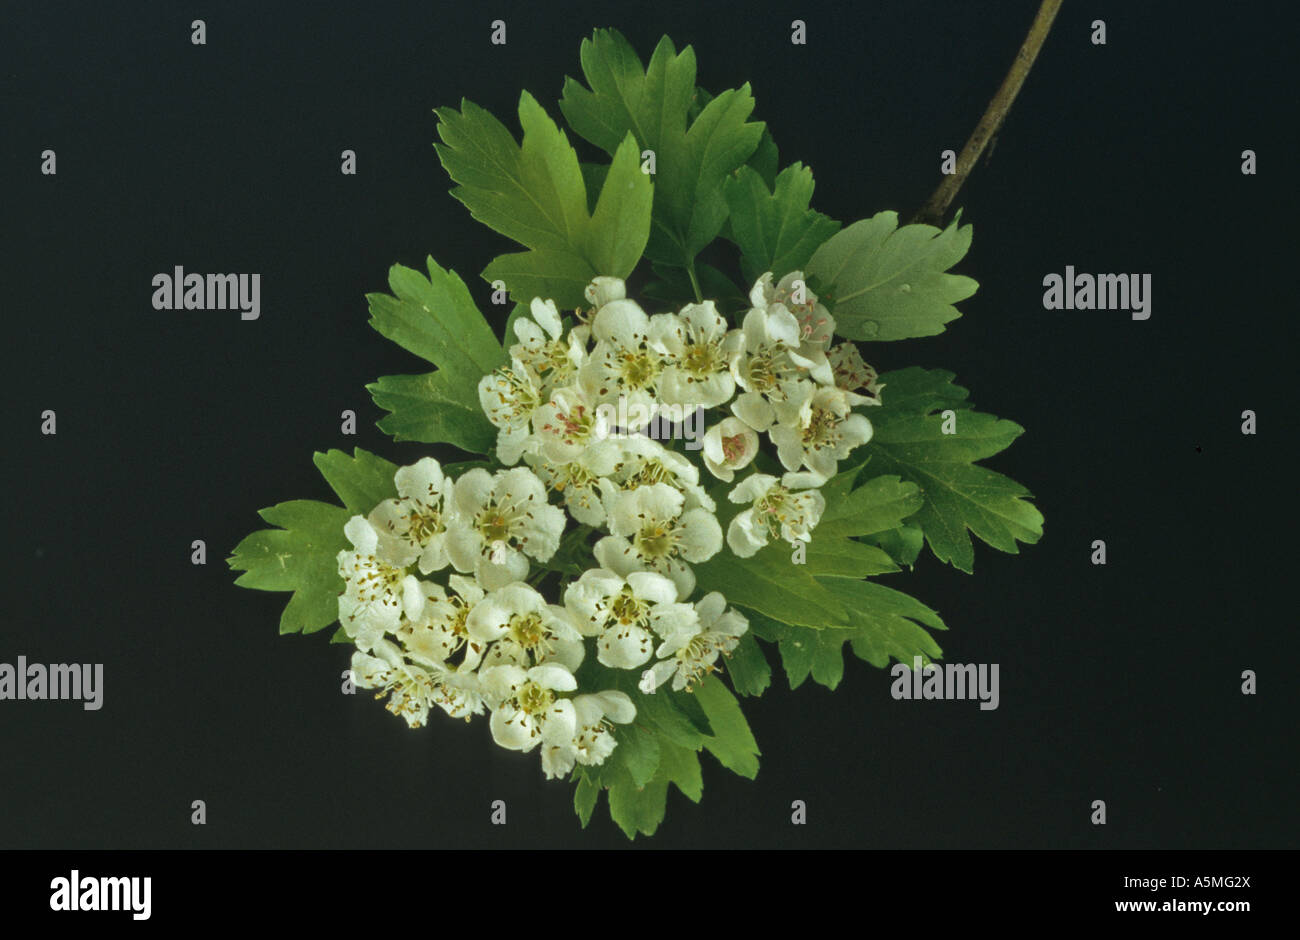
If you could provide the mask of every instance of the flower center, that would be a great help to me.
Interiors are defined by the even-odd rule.
[[[673,530],[670,526],[652,522],[645,525],[636,535],[636,545],[639,553],[643,558],[657,559],[669,556],[674,550]]]
[[[660,363],[657,358],[647,351],[639,350],[622,353],[620,357],[620,375],[624,386],[635,389],[642,389],[650,385],[658,375]]]
[[[408,533],[422,546],[426,544],[435,536],[445,531],[441,513],[433,508],[425,507],[422,511],[416,507],[407,513]]]
[[[722,449],[725,461],[729,463],[734,462],[744,455],[745,451],[745,437],[742,433],[731,437],[722,437]]]
[[[700,375],[707,376],[719,370],[721,364],[718,345],[714,343],[700,342],[690,346],[683,358],[683,363],[687,371]]]
[[[484,539],[489,544],[506,541],[509,537],[510,519],[499,507],[490,506],[481,512],[477,521],[477,527]]]
[[[614,600],[611,605],[611,612],[620,624],[625,625],[642,622],[645,617],[645,606],[631,594],[629,590],[625,588]]]
[[[534,612],[523,616],[513,618],[511,623],[510,632],[511,637],[518,645],[531,652],[536,652],[541,648],[550,649],[547,640],[547,633],[539,615]]]
[[[517,699],[520,709],[530,715],[545,711],[554,703],[554,696],[552,692],[543,688],[535,682],[530,681],[524,684],[520,689],[517,695]]]
[[[836,432],[841,419],[828,409],[814,409],[809,423],[807,427],[803,429],[802,436],[805,447],[815,448],[833,445],[838,436]]]

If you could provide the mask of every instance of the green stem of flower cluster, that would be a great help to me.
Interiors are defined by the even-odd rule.
[[[695,297],[696,303],[703,303],[703,298],[701,290],[694,267],[694,260],[692,259],[687,266],[687,271]]]

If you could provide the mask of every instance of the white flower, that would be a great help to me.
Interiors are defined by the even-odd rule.
[[[511,346],[509,351],[512,359],[520,362],[537,377],[540,384],[550,387],[566,384],[576,375],[578,369],[585,361],[589,328],[580,325],[571,330],[567,338],[562,336],[563,328],[561,318],[553,301],[534,298],[530,305],[531,319],[521,316],[514,321],[513,330],[520,342]]]
[[[597,310],[612,301],[626,299],[626,288],[625,283],[622,279],[606,276],[596,276],[587,286],[584,290],[584,295],[588,302]]]
[[[626,694],[612,689],[598,693],[574,696],[577,729],[573,740],[576,762],[589,766],[601,764],[618,745],[608,722],[627,724],[634,720],[637,708]]]
[[[399,468],[394,476],[398,497],[381,502],[369,515],[368,520],[378,535],[379,554],[395,565],[405,567],[417,561],[421,574],[427,574],[446,567],[448,563],[445,548],[445,517],[451,492],[451,481],[445,477],[437,460],[427,456],[413,465]]]
[[[725,610],[726,601],[719,592],[711,592],[695,604],[699,622],[693,627],[679,630],[665,640],[656,652],[661,659],[643,673],[638,688],[644,693],[650,694],[672,676],[673,680],[672,688],[676,691],[693,686],[704,676],[715,671],[719,654],[729,654],[735,649],[740,637],[748,628],[748,621],[734,609]]]
[[[658,314],[651,318],[650,333],[651,343],[667,352],[667,363],[658,386],[659,400],[669,403],[710,408],[730,401],[735,389],[735,381],[729,370],[729,355],[725,345],[727,325],[712,300],[684,306],[679,314]]]
[[[756,283],[750,294],[751,303],[756,307],[770,310],[774,308],[789,310],[797,321],[799,341],[795,350],[789,356],[795,364],[807,370],[815,381],[823,385],[832,383],[832,371],[827,358],[827,350],[835,328],[835,321],[825,306],[819,303],[816,295],[803,284],[804,272],[796,271],[784,276],[776,286],[772,285],[772,272],[765,273]]]
[[[570,743],[576,730],[576,713],[573,701],[556,697],[555,693],[573,691],[577,686],[574,676],[560,664],[546,663],[526,670],[516,665],[501,665],[483,669],[481,673],[482,684],[491,700],[497,703],[491,714],[490,725],[494,740],[503,748],[528,752],[540,744],[561,745]]]
[[[695,585],[695,577],[686,562],[704,562],[722,548],[722,530],[713,514],[701,507],[683,511],[683,494],[665,483],[655,483],[619,493],[611,502],[609,516],[610,535],[597,542],[593,552],[601,566],[623,576],[638,570],[651,570],[667,576],[677,586],[679,600],[688,597]]]
[[[805,466],[824,480],[830,479],[836,472],[838,461],[847,457],[852,449],[870,440],[873,429],[867,417],[852,412],[845,392],[833,386],[818,387],[809,402],[808,415],[801,425],[793,427],[781,426],[772,428],[769,434],[778,451],[778,456],[785,469],[793,471]]]
[[[651,346],[649,334],[649,318],[634,301],[623,299],[609,301],[597,312],[592,322],[592,332],[597,341],[588,361],[580,370],[580,380],[591,399],[599,403],[610,403],[622,398],[626,400],[626,411],[633,419],[625,430],[633,431],[645,426],[655,415],[655,388],[664,365],[663,349]]]
[[[458,479],[453,488],[453,513],[448,523],[447,554],[458,572],[473,572],[480,583],[489,590],[527,577],[528,564],[525,554],[541,562],[549,560],[558,547],[565,524],[564,511],[547,503],[545,486],[530,470],[521,467],[498,472],[494,477],[481,467],[471,470]]]
[[[749,465],[757,455],[759,442],[757,433],[747,424],[735,417],[728,417],[709,429],[704,436],[702,454],[707,469],[716,477],[726,482],[732,482],[736,471]]]
[[[775,424],[798,423],[800,411],[816,386],[802,375],[803,371],[791,358],[791,352],[799,346],[799,326],[794,316],[783,305],[774,304],[767,308],[753,307],[746,315],[740,331],[729,338],[731,371],[736,383],[743,391],[732,403],[732,413],[756,431],[765,431]]]
[[[538,453],[548,462],[561,463],[578,459],[590,446],[608,438],[612,430],[608,416],[609,408],[600,408],[580,386],[570,386],[554,390],[549,398],[536,408],[531,417],[533,431],[538,443]]]
[[[672,580],[656,573],[643,571],[629,573],[626,578],[606,569],[590,569],[566,588],[564,601],[582,635],[597,637],[598,662],[608,667],[627,669],[639,667],[651,657],[655,643],[653,632],[664,637],[696,620],[696,612],[690,604],[677,603],[678,589]]]
[[[545,743],[541,745],[540,750],[542,769],[547,779],[556,779],[566,776],[572,771],[577,755],[577,748],[573,741],[561,743]]]
[[[808,473],[787,473],[780,481],[774,476],[754,472],[728,494],[728,500],[737,503],[752,503],[751,507],[738,514],[728,526],[727,543],[733,554],[743,558],[751,557],[774,538],[779,537],[793,544],[798,541],[807,542],[811,540],[811,532],[820,520],[825,508],[825,499],[817,487],[823,481],[815,475]]]
[[[607,518],[603,492],[612,485],[608,479],[623,461],[625,441],[615,438],[606,438],[590,445],[575,459],[559,463],[551,462],[542,454],[525,454],[525,461],[534,471],[549,490],[560,494],[565,506],[577,522],[594,527],[603,526]]]
[[[419,581],[402,567],[390,564],[378,557],[378,535],[374,528],[363,516],[352,516],[343,531],[354,546],[353,551],[343,550],[337,554],[338,572],[345,582],[345,589],[338,602],[340,624],[361,650],[368,651],[384,634],[396,630],[408,605],[417,612],[422,599],[419,593]]]
[[[463,658],[456,669],[459,673],[477,669],[487,643],[471,639],[466,623],[470,611],[486,594],[474,581],[453,573],[448,580],[454,593],[449,595],[440,585],[429,583],[419,585],[425,598],[422,609],[416,617],[408,619],[397,631],[398,638],[402,640],[405,652],[415,662],[428,666],[443,666],[463,650]]]
[[[478,388],[480,404],[489,421],[498,429],[497,455],[503,464],[510,466],[516,463],[530,443],[530,423],[533,413],[541,403],[541,387],[538,378],[516,357],[509,368],[500,368],[481,379]]]
[[[376,699],[390,695],[386,708],[394,714],[403,717],[411,728],[418,728],[424,725],[436,692],[435,681],[429,673],[418,667],[412,667],[405,662],[395,646],[385,639],[375,643],[373,656],[360,651],[353,653],[351,668],[352,679],[357,687],[380,690]]]
[[[862,359],[861,355],[854,343],[846,341],[832,348],[827,355],[832,369],[835,386],[846,392],[849,403],[853,405],[880,405],[882,402],[880,394],[885,385],[879,383],[876,371]]]
[[[657,483],[665,483],[682,492],[685,498],[684,509],[703,508],[711,512],[716,511],[716,503],[699,484],[699,472],[696,466],[684,455],[668,449],[658,441],[640,434],[636,434],[625,439],[619,471],[613,477],[619,484],[618,488],[605,487],[607,505],[619,492]]]
[[[480,643],[493,643],[483,662],[484,670],[504,663],[526,668],[548,662],[560,663],[570,672],[576,671],[584,656],[585,648],[580,634],[571,615],[564,607],[547,604],[544,597],[532,587],[522,583],[513,583],[492,591],[470,610],[466,623],[469,635]]]

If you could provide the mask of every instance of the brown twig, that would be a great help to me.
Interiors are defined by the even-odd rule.
[[[914,216],[913,221],[940,224],[954,198],[979,159],[985,147],[1001,126],[1035,60],[1061,5],[1062,0],[1043,0],[1031,27],[999,89],[958,157],[955,173],[946,176],[925,205]]]

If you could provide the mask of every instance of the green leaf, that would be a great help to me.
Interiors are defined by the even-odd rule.
[[[526,303],[534,297],[553,299],[560,308],[580,307],[585,301],[584,289],[599,272],[590,261],[572,252],[543,249],[535,249],[530,251],[501,254],[491,261],[481,275],[489,282],[500,280],[507,286],[511,298],[520,303]]]
[[[428,277],[397,264],[390,269],[389,283],[394,296],[377,293],[368,295],[371,324],[378,332],[437,367],[437,371],[419,375],[384,376],[367,386],[376,404],[390,413],[377,426],[400,442],[406,440],[428,443],[449,443],[471,452],[489,453],[496,440],[496,432],[481,410],[477,390],[479,380],[505,362],[506,353],[461,280],[453,271],[442,269],[431,257],[427,259]]]
[[[697,751],[691,748],[682,747],[667,741],[660,741],[660,763],[656,777],[673,784],[689,799],[698,804],[702,796],[703,784],[701,770]]]
[[[897,212],[887,211],[849,225],[816,249],[805,272],[817,281],[817,288],[834,313],[837,334],[851,339],[887,341],[934,335],[943,331],[944,325],[960,315],[952,305],[972,295],[978,286],[972,278],[944,273],[967,253],[973,232],[970,225],[959,227],[959,216],[942,232],[933,226],[917,224],[898,227]]]
[[[910,522],[896,528],[864,537],[865,540],[885,551],[899,565],[909,568],[913,566],[924,545],[924,536],[921,527]]]
[[[764,653],[751,632],[747,632],[740,637],[738,645],[727,661],[727,670],[733,686],[738,694],[748,696],[759,696],[770,686],[771,670]]]
[[[634,698],[638,713],[637,721],[649,724],[659,733],[661,745],[665,739],[686,748],[697,749],[702,746],[706,737],[712,733],[712,729],[698,704],[688,695],[673,692],[665,686],[650,694],[637,693]],[[698,715],[692,717],[692,711],[698,711]]]
[[[841,471],[821,488],[826,507],[806,549],[804,567],[813,577],[830,576],[858,579],[898,571],[898,566],[885,549],[856,539],[896,528],[902,520],[919,509],[923,502],[918,486],[894,476],[879,476],[854,489],[853,484],[860,475],[861,466]]]
[[[889,388],[897,385],[907,393],[899,402],[890,397],[888,388],[883,393],[884,405],[872,413],[874,436],[865,447],[874,469],[895,474],[920,486],[925,502],[910,521],[919,524],[934,556],[967,572],[973,571],[974,555],[971,533],[1000,551],[1018,553],[1017,542],[1036,543],[1042,535],[1043,516],[1027,499],[1033,494],[1010,478],[973,463],[1004,450],[1024,431],[1018,424],[973,410],[965,401],[967,390],[952,384],[952,372],[912,368],[880,377]],[[941,406],[954,411],[952,434],[943,434],[944,416],[935,413]]]
[[[360,448],[355,448],[352,457],[342,450],[332,449],[323,453],[314,453],[313,462],[348,510],[355,514],[368,515],[380,502],[397,496],[394,476],[398,468],[396,464]]]
[[[640,170],[640,154],[633,136],[626,132],[609,150],[614,159],[601,179],[601,191],[591,210],[586,181],[601,175],[582,168],[565,135],[532,96],[523,91],[517,112],[524,135],[519,145],[501,122],[474,103],[462,100],[462,109],[438,108],[440,143],[434,143],[443,166],[458,185],[451,194],[467,207],[474,218],[531,250],[498,257],[484,272],[485,280],[503,280],[515,301],[527,304],[535,295],[553,299],[560,307],[577,307],[585,303],[584,288],[598,274],[625,278],[639,261],[649,235],[653,195],[651,179]]]
[[[798,163],[787,167],[776,177],[774,190],[765,184],[759,172],[747,166],[740,168],[734,176],[725,181],[724,192],[730,211],[730,237],[740,248],[746,282],[752,283],[765,272],[772,271],[775,281],[794,270],[802,270],[819,246],[840,230],[839,222],[809,208],[814,183],[811,170]]]
[[[843,644],[849,643],[855,654],[876,667],[886,667],[891,656],[911,666],[914,656],[920,656],[925,664],[943,653],[921,623],[938,630],[946,628],[937,613],[909,596],[869,581],[852,581],[845,579],[828,579],[826,583],[850,611],[852,622],[849,627],[815,630],[762,618],[751,621],[751,631],[758,637],[777,643],[790,688],[795,689],[811,675],[814,681],[834,690],[843,678]]]
[[[834,690],[842,679],[843,671],[842,646],[857,634],[852,629],[835,629],[816,631],[784,624],[771,624],[766,632],[769,637],[777,641],[788,683],[792,690],[798,688],[811,674],[816,682]]]
[[[723,178],[754,155],[764,125],[746,121],[755,106],[747,84],[712,98],[688,124],[688,115],[695,92],[695,56],[689,45],[679,55],[666,35],[658,44],[646,68],[626,39],[614,29],[599,29],[581,46],[580,59],[589,88],[570,78],[565,79],[560,108],[574,132],[611,154],[630,131],[640,151],[655,151],[656,193],[652,214],[652,231],[644,252],[648,258],[685,267],[720,231],[728,213],[722,190]]]
[[[842,579],[827,579],[827,587],[840,598],[851,613],[853,622],[849,631],[837,631],[831,638],[848,639],[856,656],[882,669],[887,665],[891,656],[911,666],[913,656],[921,656],[924,664],[942,655],[942,650],[922,625],[935,629],[946,629],[945,624],[935,611],[906,594],[869,581],[850,581]],[[814,663],[814,679],[818,678]]]
[[[580,773],[574,795],[575,809],[582,827],[586,828],[594,811],[600,792],[600,788],[586,773]],[[587,768],[579,767],[580,772]]]
[[[238,586],[268,591],[292,591],[293,595],[281,616],[279,633],[316,632],[336,622],[338,614],[338,595],[344,590],[344,582],[338,573],[337,554],[350,546],[343,530],[352,513],[348,509],[313,500],[292,500],[261,510],[259,514],[265,521],[279,528],[256,531],[241,540],[227,560],[231,569],[244,572],[234,581]]]
[[[615,766],[610,774],[609,795],[609,806],[611,817],[630,840],[639,832],[649,836],[654,834],[664,817],[666,801],[667,781],[658,777],[642,787],[636,785],[626,768],[620,764]]]
[[[736,698],[716,676],[709,676],[695,687],[694,695],[707,715],[715,734],[705,738],[704,745],[725,767],[742,776],[752,779],[757,775],[759,749]]]
[[[701,594],[719,590],[732,605],[759,612],[780,621],[818,628],[847,622],[847,613],[823,585],[817,581],[805,566],[791,562],[791,547],[782,540],[765,547],[752,557],[741,559],[725,548],[709,560],[693,567]]]
[[[419,375],[397,375],[385,376],[366,386],[377,406],[392,413],[378,422],[378,427],[398,441],[415,441],[425,443],[449,443],[469,453],[491,454],[497,441],[496,429],[487,420],[477,403],[472,407],[455,399],[460,393],[441,371]]]
[[[779,158],[778,149],[770,132],[770,128],[765,127],[757,148],[745,165],[758,173],[760,178],[769,190],[773,189],[778,174]]]
[[[432,257],[427,257],[428,277],[415,270],[399,265],[391,266],[388,283],[394,296],[375,292],[368,295],[370,324],[377,332],[445,372],[463,393],[457,400],[477,403],[477,381],[505,362],[505,354],[492,329],[474,302],[467,287],[455,272],[441,268]]]
[[[618,745],[615,753],[638,787],[643,786],[652,780],[659,765],[660,757],[659,737],[651,730],[634,724],[615,726],[614,732]]]

